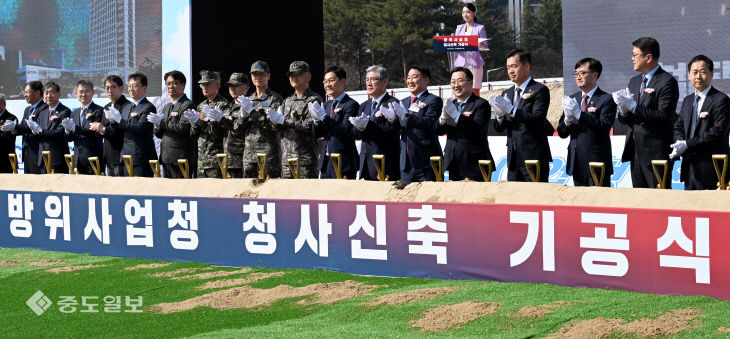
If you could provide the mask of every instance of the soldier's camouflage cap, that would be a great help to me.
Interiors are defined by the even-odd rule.
[[[289,75],[293,74],[291,73],[298,74],[304,73],[306,72],[310,72],[310,70],[309,66],[306,62],[302,61],[295,61],[290,64],[289,69]]]
[[[220,80],[220,72],[215,71],[203,70],[201,72],[200,70],[201,79],[197,82],[200,83],[207,83],[212,82],[218,80]]]
[[[270,73],[270,71],[268,63],[264,61],[259,60],[254,62],[251,66],[250,73],[258,72],[265,73]]]
[[[244,73],[240,73],[236,72],[238,73],[232,73],[227,84],[232,85],[240,85],[244,84],[247,85],[250,83],[248,78]]]

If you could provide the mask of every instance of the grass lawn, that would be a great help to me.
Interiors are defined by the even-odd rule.
[[[664,296],[612,290],[564,287],[542,284],[434,280],[430,279],[368,277],[328,271],[254,268],[247,270],[203,264],[105,257],[25,249],[0,249],[0,319],[3,329],[2,337],[314,337],[407,337],[430,336],[471,337],[544,337],[560,331],[569,325],[593,319],[597,324],[583,325],[583,331],[607,327],[602,335],[612,337],[640,337],[650,333],[690,338],[730,336],[730,302],[702,296]],[[421,319],[436,307],[460,304],[471,301],[490,303],[494,311],[437,331],[426,331],[412,326],[412,322]],[[216,298],[218,304],[245,303],[249,292],[271,302],[251,307],[247,304],[227,309],[220,309],[203,306],[177,312],[161,313],[159,304],[179,302],[206,295],[227,293],[229,289],[238,291],[233,296]],[[451,292],[400,304],[365,305],[377,298],[403,292],[444,287],[452,288]],[[104,313],[104,296],[143,296],[143,313]],[[80,304],[82,296],[92,296],[97,312],[81,313],[82,304],[72,313],[61,313],[58,303],[62,296],[74,296]],[[39,289],[54,303],[42,314],[37,316],[25,302]],[[433,323],[468,317],[469,311],[460,307],[436,319]],[[673,318],[659,323],[670,311],[690,309],[696,314],[689,318]],[[333,286],[346,281],[354,281],[350,287],[324,288],[320,294],[306,294],[305,289],[314,286]],[[80,270],[55,273],[46,271],[57,267],[97,265]],[[354,290],[360,293],[354,297],[343,297],[333,302],[321,301]],[[233,281],[231,286],[201,289],[206,283]],[[127,270],[138,265],[158,263],[168,266]],[[632,332],[633,325],[643,328],[659,327],[655,332]],[[526,308],[542,312],[525,317]],[[602,321],[596,318],[619,319]],[[122,299],[122,309],[128,309]]]

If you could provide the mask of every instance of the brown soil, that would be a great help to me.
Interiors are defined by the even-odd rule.
[[[219,288],[228,287],[247,284],[272,277],[281,276],[285,274],[285,272],[280,272],[264,273],[254,272],[244,278],[220,280],[209,282],[203,285],[198,287],[198,289],[212,289]]]
[[[173,280],[188,279],[209,279],[218,277],[222,277],[234,275],[239,274],[247,273],[252,270],[247,267],[234,271],[220,271],[201,273],[190,275],[181,276],[177,276],[172,278]]]
[[[563,113],[562,106],[562,99],[564,92],[564,85],[561,83],[551,83],[546,85],[550,92],[550,104],[548,110],[547,119],[555,129],[556,128]],[[481,97],[488,100],[488,99],[491,94],[500,95],[506,88],[501,88],[488,91],[481,91],[480,94]]]
[[[38,267],[53,266],[51,265],[63,264],[68,262],[68,260],[62,259],[47,259],[45,260],[38,261],[36,262],[32,262],[28,264],[29,266]]]
[[[726,327],[720,327],[719,329],[718,327],[718,332],[721,333],[730,333],[730,328]]]
[[[131,271],[129,270],[147,269],[151,269],[165,267],[171,265],[171,263],[154,263],[150,264],[141,264],[136,266],[130,267],[126,267],[125,270]]]
[[[642,318],[629,323],[621,319],[613,319],[599,318],[581,321],[566,326],[562,328],[557,332],[547,337],[549,338],[600,338],[605,337],[613,333],[624,333],[641,337],[650,337],[668,335],[673,335],[692,328],[697,325],[692,321],[701,315],[700,310],[693,308],[688,308],[669,311],[655,319]]]
[[[35,252],[29,251],[31,252],[26,252],[15,254],[14,253],[13,257],[19,257],[35,255]]]
[[[574,305],[576,302],[561,301],[557,301],[552,303],[536,306],[530,305],[520,308],[515,316],[515,317],[519,318],[534,317],[541,317],[550,314],[554,313],[554,310],[567,306]]]
[[[238,287],[210,293],[197,297],[179,302],[156,304],[150,310],[161,313],[168,313],[184,311],[203,306],[218,309],[253,308],[269,304],[278,300],[313,295],[312,300],[298,303],[304,305],[316,303],[321,304],[327,304],[370,294],[372,290],[381,286],[369,285],[364,285],[360,282],[348,280],[343,282],[319,283],[301,287],[293,287],[286,285],[282,285],[269,289],[260,289],[247,286]]]
[[[47,272],[58,274],[58,273],[75,271],[88,269],[107,266],[105,265],[98,265],[88,264],[90,265],[74,266],[66,266],[53,268],[45,270]]]
[[[496,312],[501,305],[499,303],[470,301],[458,304],[439,306],[426,311],[424,317],[420,319],[411,322],[411,326],[420,328],[424,331],[439,332],[456,326],[465,324],[476,319]]]
[[[201,271],[205,271],[214,269],[214,267],[203,267],[199,268],[182,268],[177,270],[165,272],[160,272],[152,274],[150,274],[150,276],[155,277],[171,277],[183,274],[196,272]]]
[[[16,265],[21,263],[23,261],[19,260],[0,260],[0,267],[8,267]]]
[[[455,288],[453,287],[442,287],[438,288],[431,288],[421,289],[385,295],[377,298],[368,303],[364,304],[369,306],[390,305],[395,305],[409,303],[432,298],[437,296],[454,292]]]

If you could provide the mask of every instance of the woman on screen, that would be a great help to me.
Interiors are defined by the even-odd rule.
[[[474,77],[473,82],[474,93],[478,95],[482,85],[483,71],[484,61],[479,51],[468,51],[466,52],[457,52],[454,61],[453,67],[459,66],[468,68],[472,73]],[[476,6],[472,3],[466,3],[462,9],[462,17],[466,23],[457,26],[455,35],[459,36],[464,35],[478,35],[480,42],[480,49],[486,49],[487,45],[487,37],[484,25],[475,23],[476,15]]]

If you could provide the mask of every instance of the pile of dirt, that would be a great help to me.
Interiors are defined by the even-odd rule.
[[[233,279],[227,279],[209,282],[203,285],[198,287],[198,289],[211,289],[236,286],[248,284],[254,282],[272,277],[282,276],[286,272],[277,272],[267,273],[255,272],[243,278]]]
[[[438,332],[451,328],[455,326],[462,325],[481,317],[495,313],[502,304],[489,302],[470,301],[453,305],[443,305],[426,311],[422,318],[411,322],[411,326],[419,328],[423,331]]]
[[[88,264],[90,265],[70,266],[66,266],[53,268],[45,270],[47,272],[58,274],[59,273],[65,272],[69,272],[83,270],[94,268],[103,267],[107,265],[100,265]]]
[[[14,266],[21,263],[23,262],[20,260],[0,260],[0,267],[9,267]]]
[[[69,260],[61,259],[46,259],[40,261],[32,262],[28,264],[29,266],[38,267],[52,266],[54,265],[67,263],[68,261]]]
[[[554,310],[567,306],[574,305],[576,302],[561,301],[557,301],[552,303],[536,306],[530,305],[520,308],[517,312],[515,316],[516,318],[539,317],[554,313]]]
[[[720,327],[719,329],[718,327],[718,332],[721,333],[730,333],[730,328],[726,327]]]
[[[142,264],[131,267],[126,267],[125,270],[129,271],[133,270],[146,269],[151,269],[165,267],[171,265],[171,263],[154,263],[150,264]]]
[[[245,267],[238,270],[232,271],[220,271],[200,273],[191,275],[179,276],[172,277],[173,280],[188,279],[208,279],[247,273],[251,271],[251,268]]]
[[[673,335],[697,326],[693,321],[701,315],[700,309],[687,308],[686,309],[672,310],[662,315],[655,319],[642,318],[629,323],[621,319],[608,319],[600,317],[595,319],[584,320],[570,324],[562,328],[557,332],[547,337],[549,338],[600,338],[608,336],[614,333],[623,333],[640,337],[651,337]]]
[[[550,104],[548,110],[547,119],[551,124],[556,129],[563,112],[562,105],[562,98],[564,94],[564,85],[561,83],[551,83],[546,85],[550,92]],[[488,99],[491,94],[500,95],[506,88],[501,88],[488,91],[481,91],[480,94],[481,97],[488,100]]]
[[[238,308],[253,308],[269,304],[282,299],[301,297],[312,295],[312,300],[297,302],[302,305],[315,304],[327,304],[370,294],[372,290],[381,287],[376,285],[365,285],[359,282],[349,280],[342,282],[320,283],[299,287],[293,287],[286,285],[280,285],[270,289],[261,289],[245,286],[212,292],[207,294],[183,301],[170,303],[163,303],[152,306],[151,310],[160,313],[169,313],[185,311],[202,306],[223,310]]]
[[[409,291],[389,294],[377,298],[365,304],[369,306],[394,305],[409,303],[432,298],[437,296],[451,293],[455,291],[455,287],[441,287],[437,288],[428,288]]]
[[[195,272],[211,270],[215,268],[213,267],[201,267],[199,268],[182,268],[177,270],[164,272],[159,272],[151,274],[149,275],[152,277],[171,277],[183,274],[191,273]]]

